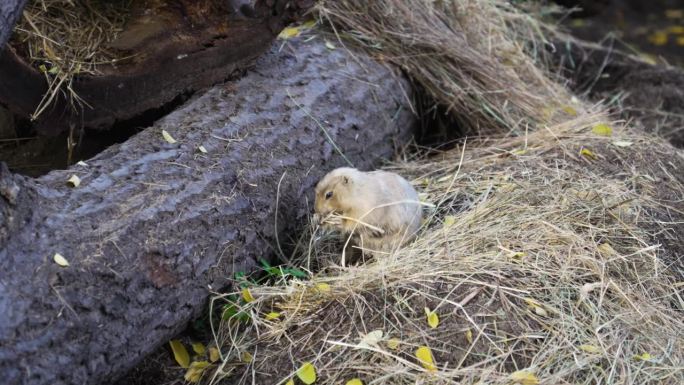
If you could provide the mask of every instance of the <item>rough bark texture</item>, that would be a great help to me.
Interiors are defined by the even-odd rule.
[[[279,52],[272,52],[259,61],[255,70],[237,82],[214,87],[121,145],[111,147],[83,165],[31,179],[0,169],[0,338],[0,370],[5,384],[98,384],[112,381],[173,336],[205,307],[209,286],[215,289],[225,286],[234,271],[250,271],[257,259],[272,254],[277,234],[297,233],[309,212],[313,185],[326,172],[345,163],[319,126],[296,102],[319,121],[348,158],[359,168],[367,168],[393,153],[393,141],[407,141],[414,121],[405,92],[407,86],[383,66],[359,56],[354,60],[342,50],[327,50],[319,41],[289,43]],[[75,189],[64,183],[71,174],[78,174],[83,182]],[[65,255],[71,266],[61,268],[53,260],[54,253]],[[162,139],[163,128],[179,142],[171,145]],[[197,151],[200,144],[207,149],[207,155]]]
[[[87,105],[72,104],[67,92],[59,93],[49,108],[40,115],[35,123],[38,133],[54,135],[66,130],[71,126],[108,129],[115,123],[136,117],[144,112],[160,108],[178,97],[230,78],[252,65],[257,57],[265,52],[285,25],[298,17],[313,5],[313,0],[233,0],[227,1],[205,0],[171,0],[162,2],[134,1],[131,6],[133,15],[115,41],[109,43],[108,49],[120,52],[120,57],[129,58],[110,66],[100,65],[101,76],[81,75],[73,82],[73,90]],[[16,114],[25,117],[30,117],[48,90],[45,74],[26,61],[15,47],[8,47],[7,52],[0,57],[0,101]]]
[[[3,49],[11,34],[14,26],[21,14],[23,9],[26,4],[27,0],[4,0],[0,2],[0,57],[3,53]]]

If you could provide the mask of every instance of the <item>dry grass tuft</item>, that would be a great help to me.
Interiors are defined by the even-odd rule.
[[[551,121],[550,113],[568,100],[566,91],[550,80],[540,63],[543,59],[546,41],[541,31],[548,28],[535,18],[522,12],[507,1],[499,0],[436,1],[426,0],[382,0],[376,1],[351,0],[347,1],[322,1],[317,9],[321,18],[331,23],[335,32],[342,43],[361,49],[380,60],[388,61],[402,68],[436,102],[446,107],[464,127],[475,133],[501,132],[503,127],[522,133],[528,125],[534,126]]]
[[[212,306],[232,305],[235,316],[214,326],[216,343],[222,347],[221,360],[204,375],[206,383],[257,384],[286,384],[305,361],[315,365],[319,384],[343,384],[355,377],[369,384],[683,384],[684,328],[682,285],[657,243],[659,231],[678,225],[683,215],[684,179],[676,173],[684,166],[680,153],[656,139],[635,135],[619,122],[612,122],[612,135],[592,133],[594,125],[608,122],[601,108],[578,103],[569,108],[571,96],[536,67],[527,50],[535,33],[534,22],[499,0],[433,1],[406,0],[324,2],[320,12],[337,26],[340,37],[403,67],[439,103],[447,105],[474,129],[495,133],[432,157],[414,159],[388,167],[412,180],[425,201],[434,205],[417,240],[387,257],[341,267],[339,245],[316,234],[306,235],[292,262],[318,271],[308,279],[280,279],[266,285],[251,285],[246,293],[231,293],[215,297]],[[421,345],[430,347],[437,370],[427,370],[414,354]],[[440,323],[435,329],[427,323],[425,308],[438,314]],[[520,136],[511,136],[507,129],[519,130]]]
[[[48,90],[32,115],[32,119],[36,119],[52,102],[58,94],[62,93],[69,98],[74,108],[87,104],[72,90],[72,83],[75,76],[81,74],[98,75],[100,66],[114,64],[120,58],[117,52],[107,48],[107,43],[113,41],[122,30],[128,16],[131,0],[102,1],[94,0],[33,0],[28,3],[19,22],[15,28],[11,44],[34,66],[44,73],[49,86]]]
[[[631,149],[613,145],[614,140],[628,140],[643,151],[652,151],[649,139],[630,136],[615,123],[617,131],[610,139],[591,134],[591,127],[603,117],[591,113],[516,140],[498,139],[466,145],[433,158],[392,165],[392,170],[410,177],[427,201],[436,204],[417,240],[389,257],[349,267],[339,266],[339,250],[331,255],[330,242],[314,238],[312,249],[300,251],[298,263],[304,267],[311,256],[322,264],[309,282],[295,279],[249,288],[254,301],[237,306],[251,317],[247,322],[224,321],[217,330],[217,342],[224,347],[222,361],[210,380],[211,384],[229,376],[231,383],[284,384],[304,361],[313,362],[318,372],[318,384],[339,384],[358,376],[367,384],[465,383],[508,383],[512,373],[525,369],[545,384],[681,384],[684,358],[684,301],[672,272],[664,265],[649,233],[656,221],[650,214],[657,206],[653,181],[639,176],[668,165],[638,158]],[[425,370],[413,354],[419,345],[431,348],[438,368],[434,373]],[[381,329],[383,337],[377,344],[359,346],[364,336]],[[436,311],[441,320],[437,329],[427,326],[425,308]],[[666,183],[682,196],[684,186],[674,178]],[[592,160],[578,154],[582,148],[590,148],[598,159]],[[279,312],[278,319],[266,319],[269,312]],[[228,296],[214,298],[216,306]],[[622,158],[623,164],[606,160]],[[615,173],[615,166],[626,174]]]

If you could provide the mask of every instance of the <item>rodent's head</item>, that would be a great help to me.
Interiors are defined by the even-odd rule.
[[[355,169],[346,167],[336,169],[330,172],[320,180],[315,189],[315,212],[321,219],[332,213],[343,214],[350,209],[350,202],[353,198],[351,193],[359,171]]]

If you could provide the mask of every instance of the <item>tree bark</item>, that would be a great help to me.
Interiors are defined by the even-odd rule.
[[[21,15],[23,9],[26,4],[27,0],[4,0],[0,2],[0,57],[3,53],[3,49],[11,34],[15,24]]]
[[[290,42],[259,60],[256,69],[237,82],[214,87],[121,145],[112,146],[83,165],[31,179],[0,169],[0,369],[5,384],[99,384],[113,381],[185,327],[205,307],[210,287],[216,290],[225,286],[234,272],[252,270],[257,260],[274,254],[276,239],[283,245],[284,234],[300,232],[310,212],[313,186],[324,173],[346,163],[335,147],[359,168],[366,169],[393,154],[393,142],[404,143],[409,139],[414,122],[406,93],[408,85],[388,69],[358,54],[354,59],[342,50],[328,50],[319,40]],[[65,183],[73,173],[79,176],[82,184],[74,189]],[[56,252],[68,259],[69,267],[61,267],[52,260]],[[172,145],[162,138],[164,129],[178,141]]]
[[[205,0],[172,0],[162,2],[132,1],[131,16],[124,29],[107,48],[119,52],[124,59],[112,65],[100,65],[101,75],[78,75],[72,85],[72,90],[86,103],[73,103],[66,92],[58,93],[53,103],[35,121],[37,131],[42,134],[55,135],[66,130],[71,126],[101,129],[110,129],[114,123],[129,120],[146,112],[161,108],[179,97],[236,76],[254,63],[257,57],[267,51],[283,27],[300,16],[313,5],[313,0],[231,0],[227,1]],[[12,47],[8,47],[4,55],[0,56],[0,102],[8,106],[11,111],[23,117],[31,116],[48,90],[46,75],[29,63]]]

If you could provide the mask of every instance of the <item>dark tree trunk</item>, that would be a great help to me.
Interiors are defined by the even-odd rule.
[[[21,15],[23,9],[26,4],[27,0],[4,0],[0,2],[0,56],[3,56],[3,49],[11,34],[15,24]]]
[[[97,384],[111,382],[185,327],[205,307],[210,288],[223,288],[235,271],[251,271],[259,258],[272,255],[277,236],[285,243],[284,234],[300,232],[310,210],[313,185],[327,170],[345,163],[317,121],[355,167],[368,168],[393,154],[394,143],[406,143],[414,124],[406,93],[408,85],[384,67],[359,55],[355,60],[342,50],[329,50],[317,41],[288,43],[281,52],[274,51],[258,61],[256,69],[237,82],[214,87],[121,145],[113,146],[83,165],[31,179],[0,169],[0,372],[3,384]],[[80,175],[81,185],[73,189],[65,183],[71,174]],[[70,266],[61,268],[52,259],[56,252],[68,259]],[[162,137],[164,129],[178,141],[170,145]],[[203,145],[207,154],[197,150]]]
[[[257,57],[266,51],[286,24],[296,19],[313,5],[313,0],[233,0],[226,1],[206,0],[171,0],[162,2],[136,1],[131,4],[131,18],[115,41],[109,43],[109,48],[128,58],[110,66],[100,66],[101,75],[79,75],[74,81],[73,90],[86,104],[72,104],[66,93],[59,93],[53,103],[35,120],[38,133],[54,135],[66,130],[71,126],[109,130],[114,123],[129,120],[145,112],[163,107],[178,97],[234,77],[253,64]],[[0,102],[8,106],[11,111],[23,117],[31,116],[48,90],[45,74],[30,64],[12,47],[8,47],[4,55],[0,56]]]

